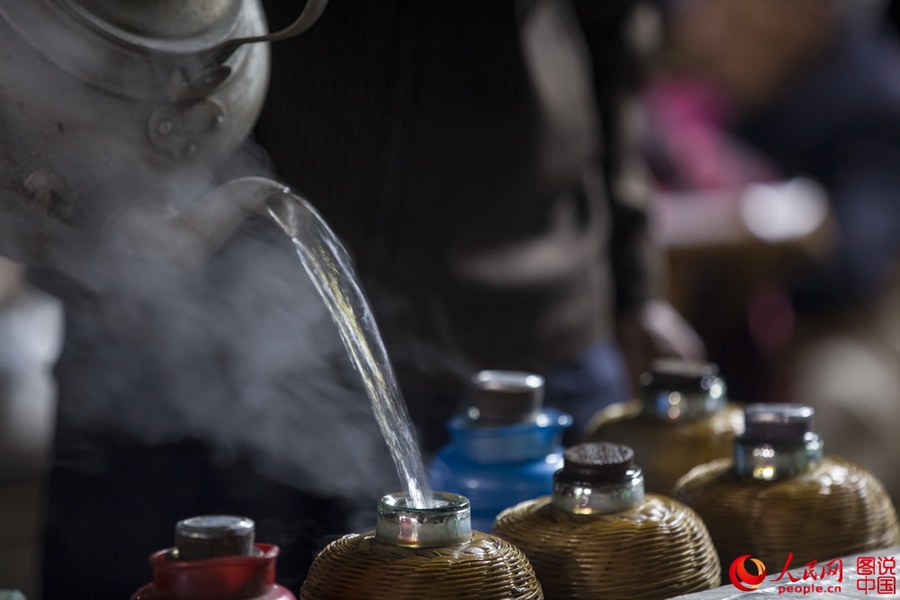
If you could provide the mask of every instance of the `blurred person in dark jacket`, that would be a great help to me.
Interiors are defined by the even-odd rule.
[[[273,47],[273,84],[256,135],[280,176],[315,205],[350,248],[375,311],[424,448],[429,453],[448,440],[444,424],[460,407],[468,377],[484,368],[536,371],[546,377],[546,403],[576,417],[569,441],[576,439],[589,418],[604,405],[629,398],[638,375],[659,354],[702,358],[702,342],[664,299],[661,258],[647,235],[651,190],[637,147],[639,120],[635,99],[656,40],[656,7],[644,1],[576,2],[541,0],[478,2],[393,0],[379,3],[334,3],[307,37]],[[286,22],[296,10],[292,2],[272,0],[265,4],[273,23]]]

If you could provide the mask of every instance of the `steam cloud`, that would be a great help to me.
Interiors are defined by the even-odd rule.
[[[399,488],[396,473],[365,393],[323,303],[299,262],[289,238],[269,219],[248,219],[207,263],[187,270],[129,252],[128,244],[107,234],[120,209],[133,202],[157,202],[159,214],[186,209],[203,193],[232,178],[250,174],[270,176],[262,151],[248,144],[227,164],[160,169],[161,160],[143,149],[146,124],[121,113],[121,99],[94,90],[34,50],[11,26],[9,15],[0,10],[0,64],[5,77],[0,92],[0,194],[0,253],[34,267],[33,281],[65,301],[67,312],[65,350],[56,370],[60,383],[58,417],[60,430],[79,433],[87,441],[111,434],[147,445],[201,438],[223,455],[250,456],[257,471],[293,487],[322,496],[360,497],[373,508],[376,497]],[[73,467],[103,471],[104,456],[92,457],[66,438]],[[90,52],[72,43],[72,56],[87,56]],[[135,129],[121,129],[120,118]],[[143,109],[136,100],[134,115]]]

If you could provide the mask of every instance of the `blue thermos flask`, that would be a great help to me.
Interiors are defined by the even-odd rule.
[[[495,518],[502,510],[532,498],[553,493],[553,474],[563,466],[562,435],[572,423],[571,415],[543,406],[544,379],[536,374],[516,371],[484,370],[472,376],[472,403],[467,411],[452,418],[448,423],[451,442],[438,451],[429,466],[429,482],[432,489],[459,494],[469,498],[472,511],[472,528],[479,531],[490,532]]]

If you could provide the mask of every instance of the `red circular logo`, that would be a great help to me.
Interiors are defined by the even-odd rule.
[[[736,558],[731,564],[729,570],[729,577],[734,586],[740,590],[746,592],[750,592],[758,589],[764,580],[766,575],[766,568],[764,564],[760,559],[753,558],[748,554]],[[755,565],[758,575],[752,575],[747,571],[745,563],[748,558]]]

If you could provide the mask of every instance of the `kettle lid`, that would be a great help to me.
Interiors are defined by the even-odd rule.
[[[71,0],[74,6],[79,6],[102,22],[124,31],[144,37],[163,39],[182,38],[220,38],[229,34],[240,9],[240,0],[155,0],[151,2],[144,0]]]
[[[259,0],[24,0],[8,3],[0,13],[0,25],[5,21],[18,36],[54,66],[86,85],[124,98],[155,99],[167,95],[173,73],[182,70],[188,79],[203,71],[207,53],[232,40],[266,34],[265,17]],[[249,70],[250,52],[233,59],[231,69],[237,71]],[[3,44],[16,44],[16,39],[2,39]]]

